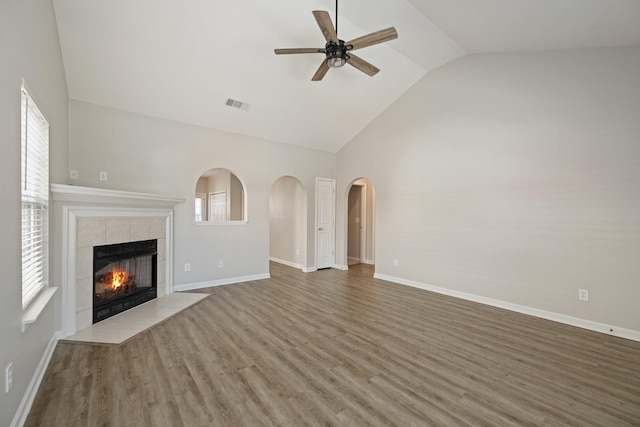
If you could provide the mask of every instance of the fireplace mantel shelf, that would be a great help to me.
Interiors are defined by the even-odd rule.
[[[57,201],[66,202],[104,205],[104,204],[124,206],[137,206],[158,207],[171,208],[180,203],[185,202],[185,199],[153,194],[87,187],[59,184],[51,184],[51,191],[53,200]]]

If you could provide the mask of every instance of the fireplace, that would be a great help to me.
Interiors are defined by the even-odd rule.
[[[98,246],[93,247],[93,324],[127,310],[157,297],[157,239]]]

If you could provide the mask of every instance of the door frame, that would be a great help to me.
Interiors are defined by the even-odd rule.
[[[359,227],[360,225],[360,263],[366,263],[367,249],[367,194],[368,186],[365,184],[354,184],[360,186],[360,203],[361,207],[360,220]]]
[[[350,245],[353,243],[351,238],[352,226],[359,228],[358,237],[358,262],[364,263],[366,259],[366,184],[360,184],[354,183],[349,188],[347,192],[346,207],[347,220],[345,222],[346,226],[345,230],[346,246],[346,257],[347,265],[349,265],[349,261],[357,258],[351,257],[349,251]],[[351,224],[350,209],[352,195],[356,186],[358,189],[358,199],[359,206],[358,219],[355,224]]]
[[[336,191],[336,180],[334,179],[316,177],[315,200],[315,226],[314,230],[315,246],[315,259],[316,269],[323,268],[331,268],[335,267],[335,257],[336,235],[335,227]],[[320,254],[319,248],[320,242],[319,223],[320,197],[319,186],[322,181],[328,182],[332,184],[331,189],[331,221],[330,229],[331,235],[331,250],[332,252],[330,265],[321,267],[319,262]]]
[[[362,208],[361,224],[363,228],[361,235],[361,244],[364,248],[364,257],[361,249],[361,257],[365,258],[361,262],[366,264],[375,265],[376,249],[375,251],[376,241],[376,198],[375,187],[370,179],[365,177],[361,177],[352,180],[350,184],[346,186],[344,197],[344,204],[345,208],[343,213],[344,223],[344,227],[340,244],[343,248],[345,265],[341,268],[348,269],[348,229],[349,225],[348,212],[348,204],[349,192],[354,185],[361,186],[364,191],[362,191],[361,210]],[[370,214],[365,210],[370,202],[372,210]],[[371,248],[371,258],[367,258],[367,247]],[[371,228],[371,236],[367,235],[367,228]],[[356,183],[360,180],[364,180],[366,183]]]

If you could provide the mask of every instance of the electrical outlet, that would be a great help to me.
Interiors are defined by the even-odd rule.
[[[296,255],[299,255],[300,253],[300,251],[297,247],[296,251]]]
[[[78,180],[79,178],[79,171],[77,170],[70,170],[70,179],[73,180]]]
[[[589,299],[589,297],[588,290],[584,289],[579,289],[579,293],[578,296],[579,300],[584,301],[588,301]]]
[[[223,260],[219,260],[218,262],[218,266],[219,268],[223,268],[224,265]]]
[[[184,266],[184,271],[187,272],[191,271],[191,268],[190,263],[185,263]]]
[[[107,181],[108,179],[108,173],[105,171],[100,171],[99,176],[100,181]]]
[[[12,386],[12,363],[9,363],[6,368],[5,371],[5,393],[9,392]]]
[[[393,266],[396,267],[400,264],[399,263],[398,259],[394,259],[393,262]]]

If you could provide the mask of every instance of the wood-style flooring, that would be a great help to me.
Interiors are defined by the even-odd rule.
[[[399,426],[640,426],[640,343],[374,279],[372,266],[353,265],[349,271],[329,270],[306,273],[272,262],[271,279],[210,288],[210,297],[120,346],[104,346],[58,343],[25,425],[30,426],[301,426],[309,425],[358,426],[394,425]]]

